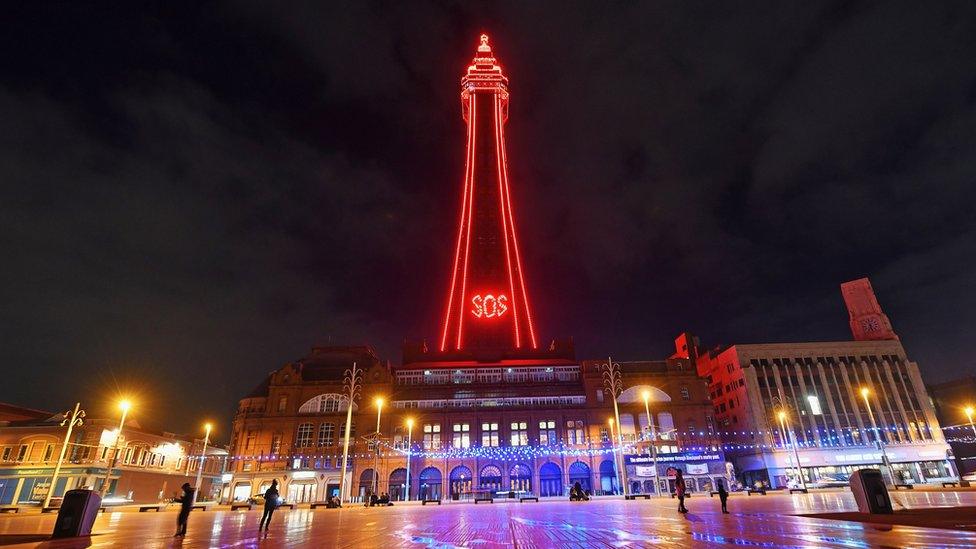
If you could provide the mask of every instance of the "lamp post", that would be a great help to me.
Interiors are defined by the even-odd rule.
[[[62,422],[59,424],[63,427],[68,426],[64,440],[48,491],[43,503],[42,509],[49,507],[52,496],[55,489],[58,476],[63,462],[74,426],[81,426],[84,418],[86,414],[84,410],[80,410],[80,403],[76,403],[73,411],[69,410],[64,413]]]
[[[872,426],[875,431],[877,443],[882,453],[882,463],[883,467],[887,467],[891,484],[895,483],[894,478],[885,448],[884,442],[880,433],[880,431],[876,422],[868,398],[870,391],[867,387],[861,387],[860,393],[864,401]]]
[[[612,417],[608,419],[608,423],[610,430],[611,447],[613,447],[614,429],[615,421]],[[617,461],[615,456],[614,463],[617,475],[618,484],[622,484],[622,480],[620,468]],[[619,427],[617,431],[619,434]]]
[[[414,423],[413,418],[407,418],[406,423],[408,430],[407,452],[406,457],[407,462],[406,465],[406,489],[405,500],[410,501],[410,492],[411,484],[410,471],[412,447],[412,430]]]
[[[623,389],[619,363],[613,362],[612,357],[608,357],[608,362],[602,365],[603,371],[603,378],[605,389],[610,392],[613,399],[614,411],[614,417],[617,427],[617,437],[621,464],[618,470],[620,481],[623,484],[622,489],[625,497],[628,493],[627,480],[624,468],[623,447],[619,416],[619,411],[617,399],[618,395],[622,393]]]
[[[380,428],[380,421],[382,409],[385,400],[381,397],[376,397],[375,401],[377,408],[377,415],[376,434],[373,445],[374,453],[373,484],[372,493],[375,495],[378,491],[378,464],[379,450]]]
[[[807,488],[802,472],[798,451],[798,449],[795,437],[786,424],[787,414],[785,410],[780,410],[777,414],[781,427],[788,438],[789,443],[791,444],[796,464],[796,473],[803,489],[806,490]]]
[[[352,410],[355,400],[359,393],[361,387],[362,377],[362,370],[358,369],[356,361],[353,365],[351,369],[346,370],[344,378],[344,390],[348,392],[347,413],[345,430],[342,469],[340,480],[340,502],[347,502],[346,490],[347,486],[346,480],[348,469],[348,457],[350,437]]]
[[[649,390],[642,391],[642,396],[645,406],[645,410],[651,443],[651,448],[652,460],[655,474],[654,483],[656,495],[660,495],[660,491],[658,481],[657,452],[656,447],[656,434],[652,417],[649,411],[649,402],[651,395]]]
[[[206,452],[212,427],[211,423],[205,423],[205,437],[203,447],[203,451],[200,459],[200,463],[198,468],[193,497],[193,504],[196,504],[202,480],[202,472],[206,457]]]
[[[115,439],[113,456],[109,465],[107,468],[100,494],[103,499],[108,491],[110,475],[118,460],[118,455],[120,451],[119,444],[122,436],[122,432],[128,411],[131,407],[131,402],[127,400],[121,400],[118,405],[122,412],[117,434]]]
[[[967,406],[964,410],[965,414],[966,414],[971,427],[974,433],[974,436],[976,436],[976,424],[974,424],[974,412],[976,412],[973,406]]]

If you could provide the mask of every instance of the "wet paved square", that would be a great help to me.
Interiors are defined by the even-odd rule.
[[[38,541],[52,529],[55,516],[34,514],[0,516],[0,542],[8,547],[48,547],[55,548],[96,547],[384,547],[434,548],[473,547],[687,547],[976,547],[976,532],[901,526],[889,526],[802,517],[795,514],[856,510],[849,492],[833,491],[803,495],[733,496],[730,500],[731,515],[721,515],[718,499],[696,496],[688,501],[689,515],[677,514],[674,499],[629,501],[606,499],[581,503],[553,500],[536,503],[499,502],[486,505],[450,504],[422,507],[413,503],[384,508],[304,509],[277,511],[269,534],[258,533],[259,510],[231,512],[225,508],[192,513],[186,539],[174,539],[176,510],[161,513],[113,512],[98,517],[91,540]],[[918,491],[892,494],[898,508],[976,506],[976,492]]]

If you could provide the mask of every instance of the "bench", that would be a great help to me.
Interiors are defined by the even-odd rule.
[[[493,503],[493,498],[489,497],[487,498],[474,498],[473,500],[474,504],[478,504],[479,502],[483,503],[485,502],[489,503]]]
[[[539,502],[539,498],[535,496],[524,496],[519,498],[520,503],[523,503],[527,501],[532,501]]]
[[[12,512],[16,514],[17,513],[19,513],[19,507],[13,506],[7,506],[3,507],[0,507],[0,513],[8,513]]]
[[[252,510],[253,508],[252,504],[248,503],[236,503],[231,505],[231,511],[235,511],[239,509],[241,509]]]
[[[942,487],[946,488],[947,487],[958,487],[958,482],[942,482]]]
[[[58,512],[60,508],[58,507],[45,507],[41,509],[42,514],[44,514],[54,512]]]
[[[198,509],[202,511],[206,511],[207,510],[207,506],[203,504],[196,504],[198,505],[194,505],[191,507],[191,511],[194,510]]]
[[[895,484],[894,486],[896,491],[902,488],[911,490],[914,489],[914,485],[910,484]]]
[[[437,499],[426,499],[422,500],[422,506],[426,505],[428,503],[436,503],[437,505],[441,505],[441,500]]]
[[[671,492],[669,496],[673,499],[677,497],[677,495],[675,492]],[[687,498],[691,498],[693,494],[686,492],[684,497]]]
[[[327,502],[315,502],[317,503],[313,503],[310,505],[310,509],[315,509],[318,507],[328,507],[330,504]]]
[[[162,505],[147,505],[143,506],[139,506],[139,512],[146,512],[152,510],[158,512],[160,512],[164,506]]]
[[[804,488],[792,488],[788,490],[790,494],[799,493],[807,494],[808,493],[808,489]]]
[[[636,500],[637,498],[641,498],[649,500],[651,495],[647,494],[631,494],[625,496],[626,501],[627,500]]]
[[[294,510],[295,506],[295,504],[291,503],[282,503],[277,506],[278,509],[286,507],[290,509],[290,510]]]
[[[747,495],[747,496],[751,496],[753,493],[760,494],[765,496],[768,492],[764,489],[748,489],[747,491],[746,489]]]

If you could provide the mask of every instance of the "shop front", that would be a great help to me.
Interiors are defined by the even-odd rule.
[[[659,453],[656,457],[646,454],[624,455],[627,478],[631,493],[639,494],[669,493],[674,491],[674,474],[669,474],[669,470],[681,470],[685,479],[686,489],[690,492],[711,492],[717,485],[717,480],[725,478],[726,470],[725,457],[721,450],[712,451],[669,453]]]

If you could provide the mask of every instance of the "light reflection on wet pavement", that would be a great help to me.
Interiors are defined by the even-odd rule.
[[[536,503],[452,504],[424,507],[415,504],[367,509],[357,506],[339,510],[278,510],[268,535],[256,531],[261,512],[196,511],[191,515],[187,537],[182,540],[172,538],[177,513],[114,512],[100,516],[93,530],[98,534],[89,539],[37,542],[52,529],[55,516],[46,515],[6,515],[0,518],[0,544],[10,547],[189,547],[403,547],[445,549],[460,547],[490,548],[581,547],[813,547],[861,548],[874,547],[976,547],[976,532],[899,526],[883,526],[793,516],[799,513],[855,510],[851,494],[839,491],[803,495],[733,496],[729,504],[731,515],[721,515],[718,499],[696,496],[688,500],[689,515],[677,514],[674,499],[628,501],[608,499],[580,503],[552,500]],[[976,506],[976,492],[923,492],[891,494],[902,508]],[[10,543],[34,539],[31,543]],[[34,534],[34,538],[14,537]]]

